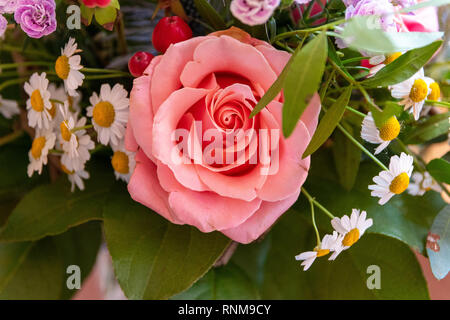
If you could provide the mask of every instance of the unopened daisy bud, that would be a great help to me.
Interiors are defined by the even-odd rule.
[[[380,198],[378,203],[383,206],[388,201],[396,194],[401,194],[408,188],[413,168],[413,157],[402,152],[400,156],[395,156],[391,157],[388,171],[382,171],[379,175],[374,177],[373,181],[377,184],[369,185],[369,190],[372,190],[371,195]]]
[[[79,187],[79,190],[84,190],[85,188],[84,182],[83,180],[89,179],[90,176],[88,172],[83,169],[77,171],[71,170],[68,169],[65,165],[61,163],[61,170],[67,175],[68,179],[71,184],[71,192],[75,192],[75,187]]]
[[[298,261],[302,260],[304,261],[300,264],[304,267],[304,271],[308,270],[316,258],[328,255],[331,251],[332,252],[336,250],[342,251],[341,246],[341,242],[342,238],[336,231],[331,235],[325,235],[322,240],[320,244],[312,251],[304,252],[294,257]],[[329,260],[334,260],[331,256]]]
[[[391,94],[394,98],[404,99],[398,103],[405,106],[405,110],[410,109],[414,116],[415,120],[419,119],[424,103],[431,91],[429,87],[428,78],[424,76],[424,72],[422,68],[421,70],[414,75],[410,78],[398,84],[389,87]]]
[[[372,67],[369,69],[369,73],[368,77],[372,77],[373,76],[379,71],[387,65],[388,65],[394,61],[402,55],[402,52],[396,52],[389,55],[381,55],[373,56],[373,57],[369,59],[369,63]]]
[[[48,160],[48,154],[49,150],[53,148],[55,144],[56,136],[51,130],[47,129],[37,130],[35,137],[32,143],[32,146],[29,152],[29,160],[30,162],[27,169],[28,176],[31,177],[34,171],[37,171],[40,175],[42,172],[43,165],[46,165]]]
[[[336,250],[334,255],[336,256],[342,251],[347,249],[356,243],[362,236],[367,229],[372,226],[373,222],[372,218],[366,219],[366,211],[362,211],[362,212],[358,209],[353,209],[350,218],[346,215],[340,218],[336,217],[332,219],[331,223],[333,227],[339,234],[342,238],[342,250]]]
[[[73,55],[76,53],[81,52],[81,50],[77,49],[77,45],[74,38],[70,38],[68,42],[62,50],[61,48],[61,56],[58,57],[55,63],[55,70],[58,77],[64,81],[64,85],[67,91],[70,96],[78,96],[76,89],[81,86],[85,77],[80,71],[84,67],[80,64],[81,62],[81,55]]]
[[[364,119],[362,124],[361,137],[368,142],[375,144],[379,144],[375,151],[375,155],[379,153],[387,147],[391,141],[395,139],[399,135],[400,131],[400,124],[395,116],[393,116],[390,118],[378,129],[370,111]]]

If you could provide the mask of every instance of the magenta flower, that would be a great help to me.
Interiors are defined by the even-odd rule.
[[[8,13],[6,14],[12,13],[16,10],[17,6],[19,0],[0,0],[0,14],[1,14]]]
[[[243,23],[252,26],[262,24],[268,20],[280,3],[280,0],[233,0],[231,4],[230,9],[233,15],[239,20]]]
[[[354,5],[349,5],[346,10],[345,17],[347,20],[355,16],[360,16],[375,15],[380,17],[378,22],[380,23],[381,28],[385,31],[397,31],[397,27],[392,13],[394,12],[394,7],[389,0],[362,0],[358,1],[352,1],[357,3]]]
[[[19,24],[24,32],[26,32],[29,37],[38,38],[48,35],[55,31],[57,23],[55,10],[56,6],[54,0],[19,0],[17,8],[14,14],[15,21]]]
[[[0,13],[0,38],[2,38],[3,37],[7,27],[7,22],[6,18],[2,15]]]

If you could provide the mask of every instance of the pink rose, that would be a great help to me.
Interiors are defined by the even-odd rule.
[[[408,13],[399,15],[399,19],[404,27],[402,31],[413,32],[435,32],[439,31],[439,22],[438,15],[436,7],[426,7],[410,13]],[[417,2],[422,2],[421,0]]]
[[[136,168],[127,187],[131,197],[174,223],[193,225],[203,232],[219,231],[234,240],[243,243],[248,243],[258,238],[296,201],[308,173],[310,158],[302,159],[302,155],[316,128],[320,109],[320,100],[316,93],[290,138],[284,139],[281,133],[281,112],[284,98],[280,95],[255,117],[249,120],[249,115],[256,103],[277,78],[291,56],[286,52],[277,50],[267,43],[252,38],[241,30],[234,28],[228,31],[190,39],[170,46],[165,54],[154,58],[142,77],[135,79],[130,99],[130,114],[126,137],[127,148],[136,152]]]

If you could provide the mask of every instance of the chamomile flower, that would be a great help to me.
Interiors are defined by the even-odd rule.
[[[405,106],[405,110],[410,109],[410,112],[413,113],[415,121],[419,119],[425,101],[431,92],[429,85],[431,84],[429,78],[425,77],[423,69],[421,69],[414,75],[410,78],[398,84],[389,87],[391,94],[394,98],[403,99],[398,103]]]
[[[390,117],[378,130],[372,115],[370,111],[364,119],[362,124],[361,137],[365,140],[373,144],[379,144],[375,151],[375,154],[378,154],[388,146],[391,141],[395,139],[398,135],[400,131],[400,124],[395,116]]]
[[[92,117],[93,125],[98,134],[98,141],[107,146],[111,142],[112,145],[117,145],[124,136],[125,128],[128,118],[129,99],[127,97],[128,94],[121,84],[117,84],[112,88],[107,84],[102,84],[99,96],[95,92],[90,98],[91,106],[87,108],[87,115]]]
[[[50,128],[50,124],[52,119],[50,113],[51,108],[52,110],[52,105],[50,101],[50,93],[48,90],[49,81],[46,77],[46,73],[41,73],[39,76],[36,72],[30,78],[30,80],[24,84],[24,89],[30,97],[27,101],[28,118],[28,122],[29,126],[38,129],[46,129]]]
[[[64,85],[69,95],[74,97],[78,95],[76,89],[81,86],[85,77],[80,71],[84,67],[80,64],[81,62],[81,55],[73,55],[82,51],[77,49],[77,45],[74,38],[70,38],[68,42],[62,50],[61,48],[61,55],[56,61],[55,66],[55,70],[58,77],[64,81]]]
[[[31,177],[34,171],[36,171],[41,174],[43,166],[47,164],[48,158],[48,154],[49,150],[53,148],[55,144],[56,136],[51,130],[47,129],[43,129],[41,130],[37,130],[34,140],[33,140],[31,149],[29,152],[29,158],[30,162],[27,169],[28,176]]]
[[[379,175],[374,177],[373,180],[376,184],[368,186],[369,190],[372,190],[371,195],[380,198],[378,203],[383,206],[388,201],[396,194],[401,194],[408,188],[413,168],[413,157],[402,152],[400,156],[394,156],[390,158],[389,170],[380,172]]]
[[[63,85],[59,86],[59,87],[54,84],[55,83],[50,83],[48,89],[49,90],[51,95],[51,99],[52,99],[64,102],[64,101],[68,101],[69,105],[69,111],[74,113],[78,112],[82,112],[81,111],[80,103],[82,98],[81,94],[76,95],[78,96],[73,97],[67,94],[65,90]],[[57,103],[52,102],[52,105],[55,105],[56,114],[59,114],[59,108],[57,107]],[[59,121],[58,124],[59,126]]]
[[[76,171],[70,170],[65,167],[64,164],[61,164],[61,168],[63,172],[67,174],[68,179],[71,184],[71,192],[75,192],[75,187],[78,187],[79,190],[84,190],[85,188],[84,181],[82,180],[88,180],[90,176],[88,172],[83,169]]]
[[[0,114],[2,114],[6,119],[10,119],[15,115],[19,114],[20,110],[16,101],[5,99],[4,100],[0,94]]]
[[[136,164],[135,159],[135,153],[129,151],[125,149],[123,142],[119,146],[111,145],[114,153],[111,159],[111,163],[117,180],[121,179],[122,180],[128,183],[133,172]]]
[[[442,190],[438,183],[434,180],[428,172],[424,172],[423,174],[419,172],[414,172],[411,179],[413,181],[409,185],[407,190],[409,194],[416,196],[420,196],[424,195],[428,191],[433,190],[437,192],[441,192]]]
[[[362,236],[367,229],[372,226],[373,222],[372,218],[366,219],[366,211],[362,211],[362,212],[358,209],[353,209],[350,218],[346,215],[340,218],[336,217],[332,219],[331,223],[334,229],[343,237],[342,240],[341,247],[338,247],[331,258],[335,258],[342,250],[346,250],[358,241]]]
[[[373,76],[379,71],[387,65],[391,63],[403,54],[400,52],[395,52],[395,53],[388,55],[378,55],[374,56],[369,59],[369,63],[374,66],[369,70],[369,74],[368,77],[372,77]]]
[[[337,249],[340,250],[341,243],[342,237],[339,237],[338,233],[335,230],[332,235],[327,234],[323,238],[321,243],[312,251],[304,252],[294,257],[298,261],[302,260],[301,266],[304,266],[304,271],[308,270],[316,258],[328,255],[331,252]],[[330,260],[334,260],[333,256],[328,259]]]
[[[62,164],[70,171],[79,171],[83,169],[86,163],[91,157],[89,150],[95,149],[95,145],[90,136],[86,132],[83,128],[82,130],[78,130],[71,134],[75,135],[76,141],[77,142],[75,146],[71,144],[63,145],[64,152],[61,158]],[[76,127],[84,127],[87,121],[85,116],[76,122]]]
[[[70,157],[74,157],[78,156],[77,150],[78,146],[78,139],[77,134],[71,131],[76,127],[84,126],[86,122],[86,118],[82,118],[77,123],[77,115],[70,112],[69,109],[69,105],[68,101],[64,101],[64,106],[60,106],[61,120],[59,124],[59,136],[58,134],[59,141],[64,151],[68,153]]]

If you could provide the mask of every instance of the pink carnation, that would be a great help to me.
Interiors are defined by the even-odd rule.
[[[280,3],[280,0],[233,0],[231,4],[230,9],[233,15],[239,20],[243,23],[251,26],[263,24],[268,20]]]

